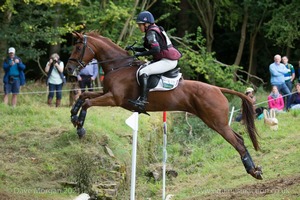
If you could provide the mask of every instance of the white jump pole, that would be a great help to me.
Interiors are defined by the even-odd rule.
[[[166,111],[164,111],[163,114],[163,133],[164,131],[163,138],[163,170],[162,174],[163,176],[163,185],[162,200],[165,200],[165,194],[166,178],[166,170],[167,154],[167,148],[166,150],[167,142],[167,125],[166,121],[167,117]]]
[[[233,105],[231,112],[229,122],[229,126],[230,126],[232,121],[234,110],[235,109]]]
[[[138,112],[134,112],[126,121],[126,124],[133,129],[133,133],[132,150],[132,162],[131,179],[131,187],[130,200],[135,200],[135,193],[136,175],[136,164],[137,146],[137,141],[138,123]]]

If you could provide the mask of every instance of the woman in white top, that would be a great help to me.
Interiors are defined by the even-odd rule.
[[[64,63],[58,59],[60,58],[58,54],[57,53],[53,53],[55,54],[52,54],[49,60],[46,65],[45,70],[45,71],[48,75],[47,82],[48,87],[49,85],[48,104],[50,106],[51,106],[53,97],[54,97],[54,91],[56,91],[56,107],[59,107],[61,102],[62,96],[62,88],[65,81],[65,79],[63,73],[64,67]]]

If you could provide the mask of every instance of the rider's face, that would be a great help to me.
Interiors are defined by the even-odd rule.
[[[141,32],[145,32],[145,24],[139,23],[138,26]]]

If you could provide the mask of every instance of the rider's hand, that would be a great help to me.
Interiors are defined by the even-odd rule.
[[[131,50],[134,48],[131,46],[126,46],[125,49],[126,51]]]

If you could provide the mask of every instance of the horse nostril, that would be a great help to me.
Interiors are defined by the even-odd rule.
[[[67,69],[68,73],[72,73],[73,71],[72,67],[67,67]]]

